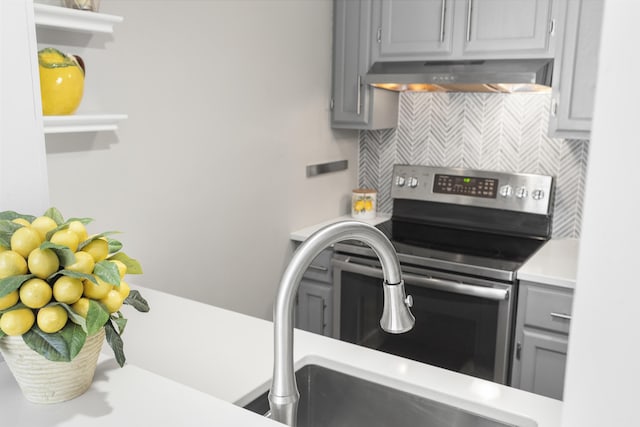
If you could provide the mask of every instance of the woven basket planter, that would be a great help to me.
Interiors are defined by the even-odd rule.
[[[70,400],[83,394],[91,385],[105,334],[103,327],[99,332],[88,338],[79,354],[70,362],[56,362],[50,361],[34,351],[25,344],[21,336],[5,336],[0,341],[0,351],[26,399],[34,403],[45,404],[57,403]]]

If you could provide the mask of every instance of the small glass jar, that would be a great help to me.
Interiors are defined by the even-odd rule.
[[[70,8],[97,12],[99,9],[100,0],[63,0],[64,7]]]
[[[376,205],[377,191],[372,189],[354,189],[352,192],[352,201],[351,205],[352,211],[352,217],[358,219],[374,219],[376,216]]]

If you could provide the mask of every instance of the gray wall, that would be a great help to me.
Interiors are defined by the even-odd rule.
[[[67,216],[88,216],[96,219],[89,231],[119,230],[127,253],[141,260],[146,273],[129,281],[262,318],[271,318],[273,301],[280,278],[291,252],[289,232],[346,213],[347,201],[357,181],[357,132],[333,133],[329,121],[332,2],[311,0],[198,0],[109,0],[101,2],[101,11],[125,17],[112,36],[74,34],[71,44],[66,34],[54,35],[69,53],[81,53],[87,65],[86,91],[79,113],[101,111],[129,114],[117,132],[51,135],[46,140],[51,202]],[[348,158],[350,167],[347,171],[306,179],[305,165]]]
[[[549,109],[549,94],[429,93],[402,93],[400,100],[399,126],[394,129],[361,132],[360,141],[358,178],[360,187],[376,188],[379,193],[378,210],[391,213],[392,206],[390,191],[392,166],[396,163],[472,168],[477,169],[555,175],[557,184],[553,231],[553,237],[579,237],[589,141],[556,139],[547,136]]]

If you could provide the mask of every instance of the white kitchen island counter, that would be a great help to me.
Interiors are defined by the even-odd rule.
[[[193,425],[197,424],[258,426],[275,424],[231,404],[243,405],[267,390],[272,369],[272,323],[153,290],[139,288],[151,305],[151,312],[143,314],[128,309],[125,314],[130,320],[124,337],[128,366],[120,370],[109,357],[101,361],[95,381],[88,393],[70,402],[42,407],[30,404],[23,399],[4,365],[0,364],[0,404],[3,426],[27,426],[50,425],[60,426],[175,425]],[[475,378],[296,329],[294,343],[296,367],[314,363],[459,407],[475,413],[525,427],[559,427],[561,417],[561,402]]]

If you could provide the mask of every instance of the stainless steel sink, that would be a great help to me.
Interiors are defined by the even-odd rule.
[[[367,427],[404,427],[516,427],[517,425],[497,421],[444,404],[317,365],[307,365],[296,371],[296,379],[301,396],[298,410],[297,427],[326,427],[330,426]],[[270,410],[266,392],[244,407],[254,412],[264,415]]]

